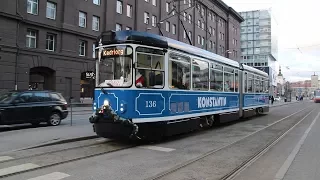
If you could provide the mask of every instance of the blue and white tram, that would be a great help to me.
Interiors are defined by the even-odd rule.
[[[97,135],[108,138],[128,137],[145,139],[162,137],[190,131],[205,127],[210,127],[217,123],[236,120],[240,118],[244,118],[267,112],[269,111],[268,80],[268,74],[256,69],[196,47],[168,38],[144,32],[130,31],[108,31],[101,34],[97,40],[98,59],[96,63],[96,84],[93,109],[94,113],[90,120]]]

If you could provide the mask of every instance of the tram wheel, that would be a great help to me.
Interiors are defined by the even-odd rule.
[[[214,115],[208,115],[210,116],[206,116],[206,125],[211,128],[215,123],[215,120]]]

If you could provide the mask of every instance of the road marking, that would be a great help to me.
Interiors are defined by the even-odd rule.
[[[304,133],[300,140],[290,154],[282,166],[277,173],[274,179],[275,180],[282,180],[287,172],[296,156],[299,151],[301,147],[304,143],[305,140],[312,128],[316,121],[319,117],[320,115],[320,111],[308,128]]]
[[[2,161],[6,161],[8,160],[15,159],[9,156],[0,156],[0,163]]]
[[[27,170],[34,169],[39,167],[41,167],[35,164],[29,163],[26,164],[24,164],[10,167],[6,168],[0,169],[0,176],[2,176],[18,172]]]
[[[70,176],[71,175],[59,172],[56,172],[48,174],[41,176],[40,176],[33,178],[27,180],[60,180]]]
[[[140,148],[148,149],[153,150],[166,152],[170,152],[175,150],[176,149],[167,148],[156,146],[140,146]]]

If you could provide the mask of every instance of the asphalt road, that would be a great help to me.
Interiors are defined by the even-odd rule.
[[[210,151],[215,152],[196,162],[178,170],[160,179],[218,179],[239,166],[266,143],[277,136],[281,132],[292,126],[306,116],[308,117],[298,125],[297,129],[313,120],[319,110],[318,104],[305,101],[285,106],[274,107],[268,115],[263,116],[244,121],[229,124],[209,130],[173,137],[166,141],[159,143],[125,149],[120,148],[116,151],[57,165],[7,177],[8,180],[18,180],[23,179],[34,180],[49,179],[50,176],[54,180],[62,179],[67,180],[86,180],[125,179],[136,180],[146,179],[168,170],[200,156]],[[12,153],[7,156],[3,155],[2,158],[13,158],[12,162],[6,162],[0,163],[0,175],[15,168],[25,168],[40,167],[44,164],[59,160],[76,158],[82,154],[88,154],[109,147],[108,142],[104,142],[107,144],[90,145],[91,150],[85,151],[81,148],[77,151],[61,151],[56,155],[49,154],[45,159],[30,158],[14,161],[14,159],[30,152],[22,151],[17,154]],[[266,167],[262,166],[258,169],[251,166],[241,173],[237,178],[250,179],[260,179],[260,174]],[[286,158],[285,154],[279,164],[286,162]],[[88,140],[87,143],[97,142],[97,140]],[[253,167],[252,173],[246,173]],[[267,179],[274,178],[275,173]],[[255,174],[255,176],[248,176],[251,174]],[[63,145],[64,148],[70,145]],[[256,163],[260,162],[261,157]]]

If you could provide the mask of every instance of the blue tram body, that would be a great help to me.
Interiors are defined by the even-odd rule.
[[[269,112],[268,75],[261,71],[195,47],[167,38],[147,33],[131,31],[121,31],[104,33],[98,38],[97,50],[100,50],[96,68],[96,84],[93,107],[94,113],[90,120],[93,124],[94,130],[99,136],[110,138],[127,137],[143,138],[167,136],[198,129],[204,126],[211,126],[217,123],[231,121],[264,113]],[[115,65],[117,57],[120,57],[118,66],[125,67],[126,58],[131,60],[127,67],[128,74],[133,73],[137,77],[139,66],[139,61],[148,62],[144,59],[155,59],[163,57],[162,68],[158,69],[158,74],[162,74],[162,86],[159,88],[141,88],[137,86],[137,80],[132,84],[134,75],[129,75],[125,76],[125,68],[121,68],[121,78],[115,83],[117,66]],[[183,71],[188,71],[192,74],[192,78],[185,73],[183,78],[176,81],[180,82],[184,81],[194,83],[193,87],[179,89],[176,82],[174,86],[173,76],[179,73],[172,71],[174,64],[168,64],[169,55],[172,54],[185,54],[181,57],[189,56],[193,59],[202,60],[208,64],[203,70],[209,73],[207,80],[203,80],[204,74],[195,79],[196,69],[201,61],[197,61],[197,63],[191,63],[192,69],[185,70],[181,65]],[[102,75],[107,73],[101,72],[102,66],[101,61],[103,55],[112,57],[112,63],[104,67],[114,68],[111,80],[101,81]],[[151,69],[145,68],[149,73],[149,87],[155,87],[151,81],[153,76],[151,76],[157,68],[158,62],[156,67]],[[114,49],[106,51],[102,51],[110,46],[115,47],[123,44],[131,47],[128,49]],[[156,52],[145,48],[139,55],[138,48],[142,46],[145,47],[152,47],[162,52]],[[220,83],[221,88],[230,87],[228,90],[213,90],[214,83]],[[223,66],[222,70],[214,70],[215,66],[211,65],[211,61]],[[118,86],[125,81],[123,77],[127,77],[127,81],[132,83],[127,86]],[[148,53],[158,55],[151,58],[142,56]],[[219,71],[223,72],[223,76],[219,78],[219,74],[211,74]],[[199,89],[195,88],[196,85],[202,87]],[[121,59],[122,55],[129,54]],[[179,63],[181,58],[176,58]],[[231,69],[228,73],[228,68]]]

